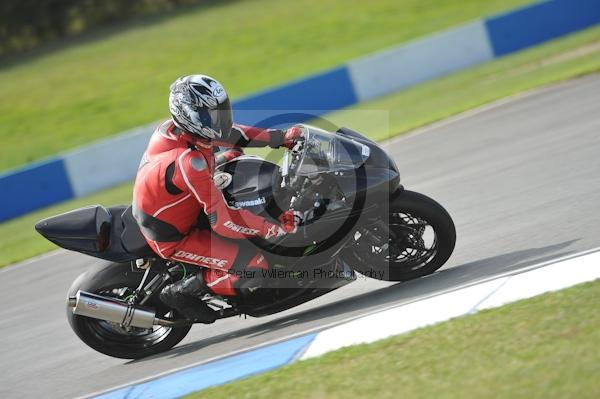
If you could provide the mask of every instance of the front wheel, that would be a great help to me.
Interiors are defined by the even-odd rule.
[[[67,306],[67,317],[72,329],[84,343],[97,351],[112,357],[131,359],[142,358],[165,351],[176,345],[187,335],[192,326],[171,327],[155,326],[149,329],[144,329],[133,327],[125,328],[119,324],[74,314],[71,308]],[[74,282],[69,290],[69,296],[74,297],[78,290],[81,290],[108,297],[123,299],[132,294],[141,280],[142,273],[133,271],[128,264],[108,263],[103,263],[80,275]],[[159,302],[150,305],[155,308],[160,315],[168,315],[170,311]]]
[[[444,265],[452,253],[455,246],[456,234],[454,223],[447,211],[436,201],[420,193],[405,190],[400,193],[396,193],[390,199],[388,216],[377,223],[365,227],[362,233],[355,234],[353,245],[346,251],[345,256],[355,270],[367,276],[387,281],[405,281],[431,274]]]

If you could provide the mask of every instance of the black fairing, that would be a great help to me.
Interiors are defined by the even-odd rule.
[[[337,183],[341,190],[345,193],[346,197],[353,197],[361,193],[368,193],[368,197],[375,201],[385,200],[390,193],[395,191],[399,187],[400,179],[399,175],[394,171],[390,169],[364,167],[349,173],[345,173],[335,176]]]
[[[144,257],[154,257],[154,253],[147,244],[131,214],[131,207],[123,206],[112,207],[107,209],[99,205],[95,205],[78,209],[59,215],[42,220],[36,224],[35,228],[39,233],[50,241],[61,247],[96,257],[116,262],[125,262]]]
[[[337,183],[347,196],[352,197],[358,194],[368,192],[367,202],[366,206],[381,200],[386,200],[388,195],[396,191],[400,186],[400,173],[395,163],[380,146],[360,133],[346,127],[342,127],[336,133],[342,135],[347,136],[360,143],[369,146],[370,150],[370,155],[363,167],[351,173],[346,173],[336,176]]]
[[[290,197],[284,189],[280,189],[281,179],[279,168],[276,164],[254,157],[241,157],[225,164],[219,168],[232,175],[233,179],[230,185],[223,190],[224,198],[230,206],[247,209],[253,213],[267,217],[276,218],[286,206]],[[383,200],[387,200],[389,193],[396,191],[400,185],[400,176],[397,166],[384,150],[375,143],[361,134],[348,128],[340,128],[337,133],[351,138],[370,147],[371,154],[369,158],[361,168],[338,174],[334,177],[338,185],[348,198],[352,198],[361,194],[367,193],[365,207]]]
[[[281,201],[283,192],[277,189],[281,186],[281,178],[278,165],[259,158],[249,157],[240,157],[229,162],[223,165],[220,169],[232,175],[232,181],[226,188],[222,190],[224,197],[229,206],[246,209],[255,214],[268,217],[276,218],[282,211],[277,202]]]
[[[373,168],[379,168],[391,170],[400,176],[398,168],[392,158],[377,144],[360,133],[346,127],[342,127],[335,133],[350,137],[355,140],[370,147],[371,153],[369,158],[365,164],[365,166]]]

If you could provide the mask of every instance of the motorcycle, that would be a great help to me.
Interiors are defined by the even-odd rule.
[[[217,166],[213,177],[229,206],[248,210],[274,221],[284,210],[291,209],[303,212],[304,217],[297,233],[269,239],[251,238],[251,243],[259,248],[273,269],[266,271],[273,280],[258,299],[249,300],[237,297],[222,297],[208,293],[201,298],[218,314],[218,319],[244,315],[259,317],[284,311],[351,283],[359,275],[387,281],[405,281],[431,274],[444,265],[453,252],[456,236],[454,223],[446,210],[431,198],[405,189],[400,183],[400,175],[394,162],[381,147],[358,132],[345,128],[330,132],[301,123],[303,137],[292,151],[286,151],[281,165],[255,156],[244,155]],[[40,234],[58,246],[105,260],[78,276],[68,291],[67,315],[71,328],[85,344],[106,355],[130,359],[141,358],[168,350],[184,339],[193,324],[160,301],[158,293],[165,286],[200,271],[200,267],[158,257],[149,247],[132,215],[131,206],[106,207],[93,205],[42,220],[34,226]],[[197,228],[210,228],[204,216],[198,220]]]

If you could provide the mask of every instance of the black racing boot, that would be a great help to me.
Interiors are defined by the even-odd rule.
[[[207,305],[204,301],[199,298],[201,294],[208,292],[208,289],[202,280],[202,276],[200,274],[184,279],[180,280],[163,288],[160,294],[160,300],[167,305],[176,310],[188,319],[208,324],[213,323],[217,317],[217,313]]]
[[[273,295],[272,291],[266,287],[267,282],[266,279],[260,278],[255,278],[251,279],[240,279],[238,283],[235,286],[237,292],[240,298],[246,306],[259,306],[268,304],[273,302]]]

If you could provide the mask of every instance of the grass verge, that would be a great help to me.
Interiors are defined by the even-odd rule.
[[[0,68],[0,171],[164,117],[168,114],[167,99],[169,84],[178,76],[201,72],[218,77],[235,97],[346,62],[352,58],[486,15],[509,9],[532,0],[446,0],[442,2],[431,0],[378,0],[374,1],[318,0],[230,0],[197,7],[188,7],[161,17],[148,18],[97,34],[95,39],[82,40],[48,55],[29,58]]]
[[[600,27],[596,27],[544,45],[415,87],[389,96],[328,115],[327,119],[337,124],[352,127],[365,133],[378,140],[390,137],[390,132],[398,134],[500,98],[539,86],[595,72],[600,70]],[[124,185],[111,190],[44,209],[22,217],[0,224],[0,267],[19,261],[55,248],[53,244],[40,237],[33,229],[34,223],[41,218],[91,203],[101,203],[105,205],[130,202],[131,196],[131,185]],[[357,110],[389,110],[389,130],[386,121],[380,125],[371,126],[372,120],[361,119],[364,114],[353,112]]]
[[[40,219],[92,204],[101,204],[107,206],[131,202],[132,192],[132,183],[127,183],[90,196],[68,201],[36,211],[21,217],[0,224],[0,267],[12,264],[52,250],[58,248],[54,244],[46,240],[35,231],[34,226]]]
[[[315,359],[304,361],[264,374],[189,395],[187,399],[254,398],[391,398],[600,398],[600,386],[596,380],[600,369],[600,356],[598,349],[600,342],[600,313],[597,308],[600,298],[600,280],[456,319],[367,345],[360,345],[339,350]]]

